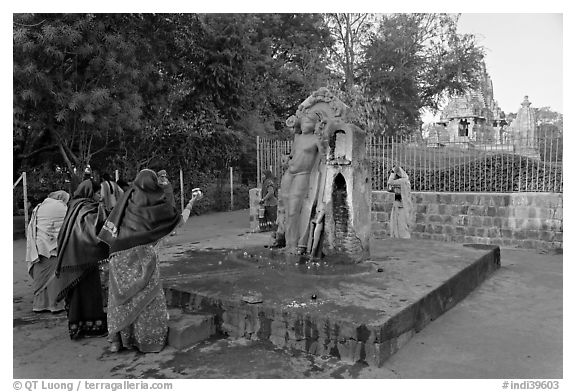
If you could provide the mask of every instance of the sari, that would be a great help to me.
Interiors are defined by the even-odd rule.
[[[390,236],[393,238],[410,239],[411,235],[409,230],[412,225],[413,208],[411,198],[411,187],[408,175],[406,173],[400,166],[395,166],[395,172],[391,173],[387,183],[394,193],[395,197],[392,208],[390,218]]]
[[[105,220],[105,213],[103,207],[93,199],[93,187],[85,186],[76,191],[73,198],[70,202],[63,224],[58,236],[58,250],[56,276],[61,289],[58,295],[59,300],[64,299],[68,318],[68,326],[70,337],[74,340],[84,337],[104,336],[107,332],[106,317],[104,310],[102,289],[99,266],[107,261],[108,253],[107,247],[98,240],[97,235]]]
[[[108,330],[115,351],[122,347],[129,348],[134,347],[144,353],[161,351],[166,344],[168,331],[168,311],[160,279],[157,247],[160,240],[171,233],[180,223],[182,219],[170,202],[158,182],[156,174],[152,170],[144,169],[137,176],[132,185],[125,193],[106,221],[99,235],[100,239],[110,246],[109,270],[109,288],[107,314]]]
[[[64,310],[64,303],[57,300],[59,287],[55,278],[55,272],[57,264],[57,237],[63,222],[67,209],[67,203],[70,195],[64,191],[57,191],[49,194],[47,198],[33,210],[27,230],[27,238],[26,257],[28,273],[33,280],[33,304],[32,308],[34,312],[48,311],[57,312]]]

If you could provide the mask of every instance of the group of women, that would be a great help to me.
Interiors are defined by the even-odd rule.
[[[54,192],[33,211],[27,234],[28,241],[26,258],[29,272],[34,281],[34,311],[67,311],[70,339],[108,335],[111,345],[110,350],[116,352],[123,348],[135,348],[143,352],[159,352],[165,346],[168,329],[168,312],[160,280],[157,251],[162,239],[187,220],[194,202],[202,196],[195,193],[181,215],[166,198],[154,171],[145,168],[139,174],[108,215],[102,203],[97,200],[92,187],[78,187],[71,200],[65,191]],[[107,263],[109,268],[108,297],[107,309],[105,313],[100,276],[100,266]]]

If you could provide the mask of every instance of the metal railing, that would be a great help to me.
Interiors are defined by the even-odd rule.
[[[550,137],[508,139],[504,143],[473,141],[463,138],[450,141],[434,142],[413,138],[372,136],[367,138],[366,153],[371,165],[372,183],[373,190],[384,190],[389,173],[395,164],[401,165],[411,178],[412,191],[453,192],[563,192],[562,138],[558,136]],[[257,143],[257,164],[259,175],[268,168],[278,179],[283,175],[281,157],[290,153],[292,142],[258,138]]]

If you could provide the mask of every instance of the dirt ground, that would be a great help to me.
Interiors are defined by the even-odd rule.
[[[380,369],[358,364],[347,364],[332,358],[320,358],[276,348],[262,342],[227,339],[214,339],[181,351],[168,347],[159,354],[140,354],[129,350],[115,354],[109,352],[106,337],[71,341],[68,336],[66,314],[34,314],[31,310],[32,299],[31,280],[26,273],[25,240],[14,240],[13,245],[13,379],[71,378],[99,379],[133,378],[178,379],[283,378],[300,379],[304,378],[451,379],[493,378],[514,379],[555,379],[563,377],[563,349],[562,320],[563,266],[562,255],[541,254],[536,251],[502,250],[502,268],[465,299],[414,337]],[[219,213],[193,217],[166,246],[173,246],[183,242],[222,241],[228,236],[247,234],[249,225],[247,209],[228,213]]]

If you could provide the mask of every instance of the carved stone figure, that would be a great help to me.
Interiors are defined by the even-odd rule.
[[[287,125],[294,127],[295,135],[290,158],[287,164],[287,169],[282,179],[279,193],[278,228],[276,235],[276,245],[282,246],[285,240],[288,253],[307,254],[312,257],[319,257],[330,254],[347,254],[354,261],[360,261],[369,255],[370,215],[370,198],[371,194],[368,164],[365,153],[365,132],[351,124],[347,123],[348,107],[325,88],[321,88],[315,92],[300,105],[295,115],[287,120]]]

